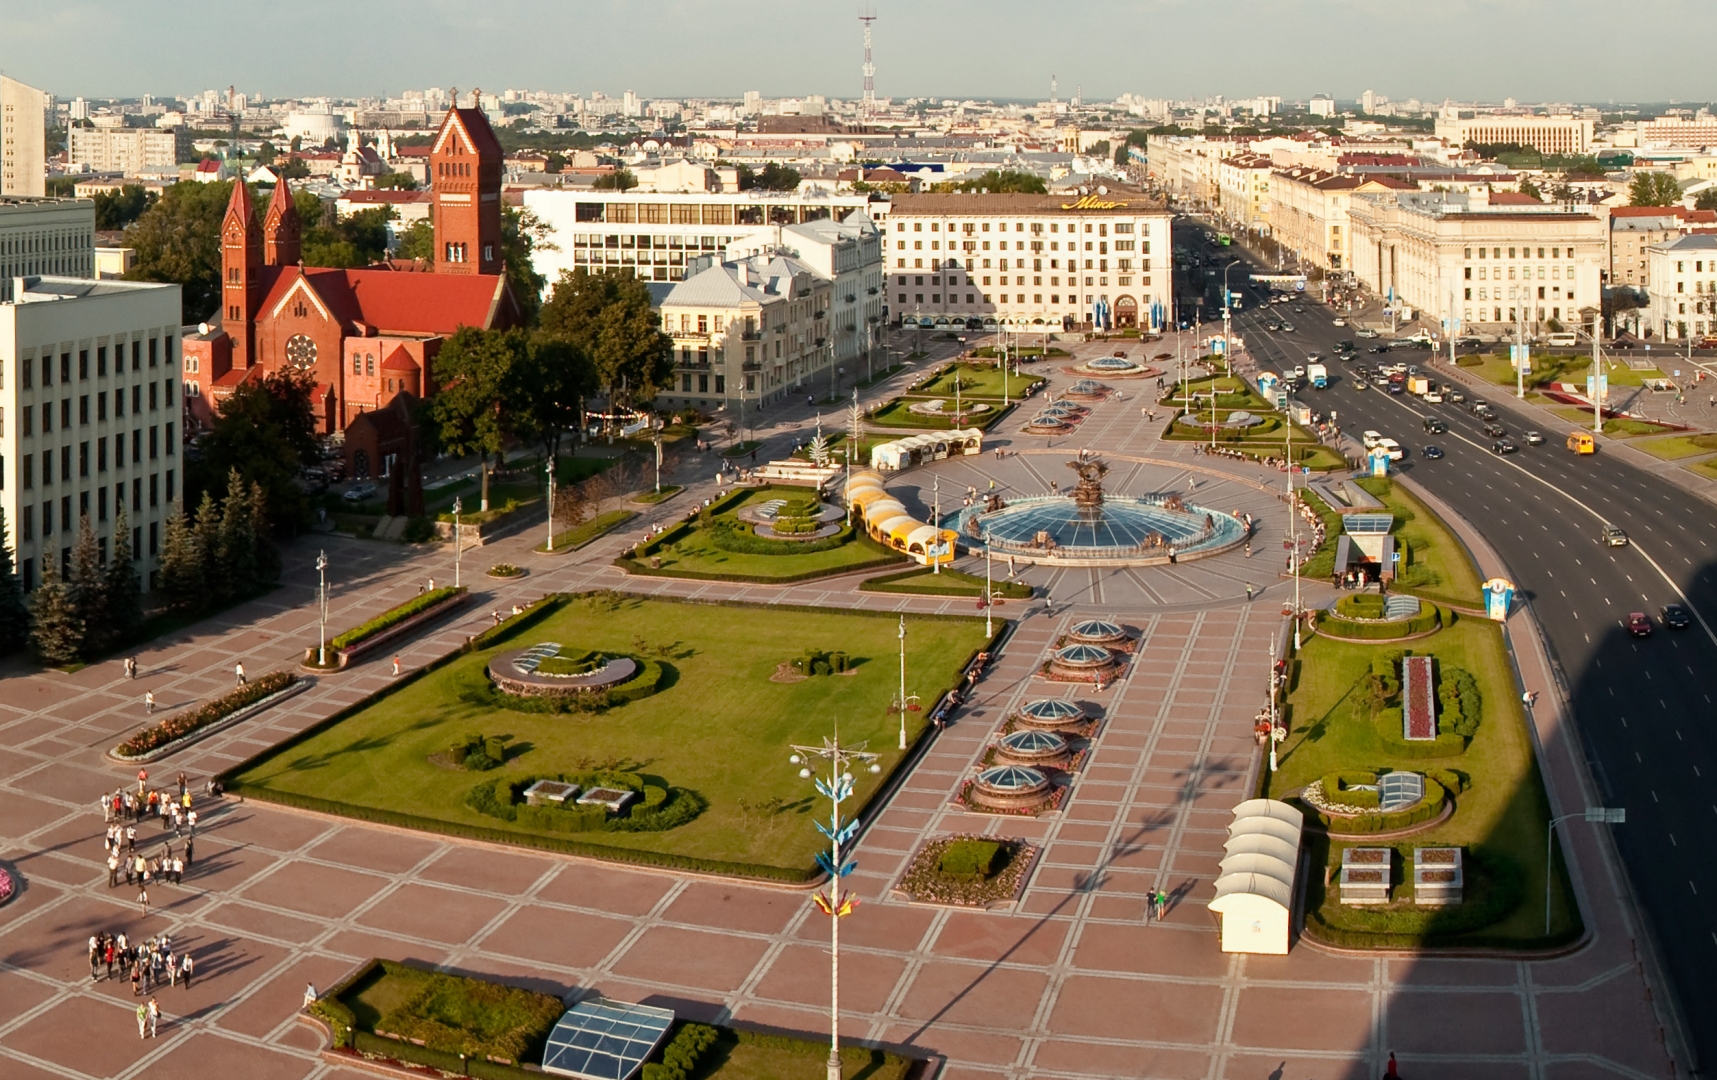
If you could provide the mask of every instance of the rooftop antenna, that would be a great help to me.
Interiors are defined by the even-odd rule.
[[[862,116],[867,119],[873,116],[875,111],[875,93],[874,82],[875,66],[872,59],[872,25],[877,17],[873,8],[865,8],[858,17],[863,27],[863,42],[864,56],[862,68]]]

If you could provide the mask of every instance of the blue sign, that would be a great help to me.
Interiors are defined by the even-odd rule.
[[[1497,621],[1506,621],[1510,610],[1515,589],[1514,585],[1506,579],[1494,578],[1484,582],[1483,588],[1487,617]]]

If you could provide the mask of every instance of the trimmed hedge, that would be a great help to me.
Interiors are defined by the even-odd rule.
[[[718,581],[747,584],[784,585],[890,567],[911,561],[910,557],[881,546],[862,533],[854,533],[851,542],[877,552],[877,557],[840,566],[787,575],[762,575],[679,570],[667,567],[653,568],[637,557],[619,557],[613,563],[630,575]],[[692,526],[686,525],[665,534],[654,543],[673,540],[687,534]]]
[[[1383,622],[1357,622],[1331,615],[1327,610],[1321,613],[1318,623],[1320,631],[1336,637],[1364,640],[1392,640],[1424,634],[1441,627],[1441,609],[1429,604],[1421,606],[1420,613],[1409,619]]]
[[[942,875],[960,880],[972,881],[987,878],[994,874],[1008,850],[1003,843],[995,841],[968,839],[959,839],[950,844],[942,853],[938,869]]]
[[[917,568],[869,578],[859,584],[860,591],[922,596],[983,597],[984,577],[944,566],[939,574],[932,575],[928,568]],[[991,580],[991,591],[994,596],[1006,599],[1028,599],[1034,594],[1030,584],[1004,579]],[[916,582],[928,587],[915,587]],[[946,591],[937,591],[938,584]]]
[[[341,633],[328,643],[329,647],[336,649],[346,649],[427,610],[437,604],[465,592],[465,587],[442,587],[422,593],[399,605],[384,612],[368,621]]]
[[[1381,710],[1376,719],[1378,726],[1377,735],[1385,750],[1392,756],[1420,760],[1457,756],[1465,752],[1469,740],[1457,734],[1440,734],[1433,740],[1407,740],[1402,737],[1403,723],[1402,711],[1398,706]]]
[[[1525,874],[1513,859],[1501,853],[1470,847],[1464,855],[1464,902],[1457,906],[1384,910],[1343,908],[1340,915],[1349,925],[1337,926],[1325,921],[1321,907],[1309,911],[1305,929],[1314,938],[1336,946],[1361,949],[1445,947],[1522,949],[1521,941],[1514,937],[1495,937],[1475,932],[1509,917],[1525,900]],[[1578,939],[1584,933],[1576,911],[1574,925],[1567,931],[1540,940],[1540,949],[1554,949]]]
[[[713,1026],[687,1021],[664,1046],[660,1063],[646,1063],[642,1070],[642,1080],[687,1080],[696,1073],[701,1057],[720,1040],[720,1031]]]
[[[552,774],[513,779],[505,778],[479,783],[467,794],[466,805],[480,813],[542,831],[568,833],[601,831],[620,832],[664,831],[692,821],[707,808],[707,800],[693,790],[652,783],[637,774]],[[561,807],[532,806],[519,801],[527,788],[542,779],[580,784],[581,788],[602,787],[619,788],[640,793],[642,798],[627,808],[627,816],[610,818],[605,807],[572,805]]]
[[[773,540],[757,536],[749,526],[727,521],[717,521],[708,528],[709,540],[719,549],[735,553],[774,556],[784,556],[822,552],[843,546],[852,540],[855,534],[852,526],[843,525],[838,533],[821,539],[807,541]]]
[[[1470,739],[1475,735],[1482,718],[1482,696],[1475,679],[1469,671],[1453,666],[1439,664],[1438,696],[1441,706],[1438,727],[1439,734],[1454,734]]]
[[[1376,807],[1379,803],[1379,793],[1374,790],[1353,790],[1354,785],[1374,785],[1378,779],[1375,773],[1364,771],[1337,771],[1325,775],[1322,779],[1322,789],[1326,798],[1336,804],[1360,807]]]
[[[296,675],[286,671],[273,671],[265,674],[256,679],[192,710],[176,714],[138,732],[115,748],[115,755],[122,758],[142,756],[160,747],[218,722],[233,714],[291,686],[299,679]]]
[[[1410,827],[1432,819],[1442,813],[1448,793],[1440,783],[1427,776],[1425,782],[1425,797],[1416,805],[1407,809],[1393,812],[1351,816],[1333,815],[1317,811],[1318,820],[1334,835],[1345,835],[1390,832]]]

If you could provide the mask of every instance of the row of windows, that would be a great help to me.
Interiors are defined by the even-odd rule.
[[[1013,285],[1022,286],[1026,284],[1026,275],[1014,275],[1011,283],[1009,276],[1003,275],[997,283],[1003,286]],[[960,275],[950,274],[947,281],[950,286],[957,286],[961,284]],[[1048,283],[1053,287],[1061,284],[1061,276],[1052,274]],[[1031,284],[1039,286],[1044,285],[1043,276],[1033,275]],[[1132,276],[1121,276],[1118,280],[1121,285],[1132,285]],[[1070,274],[1067,278],[1067,285],[1078,285],[1078,276]],[[983,275],[981,285],[988,286],[992,285],[992,275]],[[914,275],[914,285],[924,286],[924,275]],[[903,289],[906,285],[906,276],[902,275],[897,280],[897,286]],[[932,286],[941,284],[941,277],[932,275],[931,282]],[[964,284],[971,285],[980,284],[977,280],[969,276]],[[1152,280],[1146,275],[1143,279],[1143,286],[1149,286]],[[1088,275],[1085,279],[1085,284],[1092,285],[1094,279]],[[1107,286],[1108,280],[1107,276],[1101,276],[1101,283]]]
[[[77,478],[88,478],[93,470],[98,473],[108,471],[110,445],[114,469],[125,468],[127,439],[123,434],[77,443],[75,468]],[[58,448],[58,454],[52,449],[42,451],[39,456],[41,465],[41,485],[45,487],[54,485],[57,459],[59,480],[72,483],[74,464],[74,447],[68,444]],[[175,432],[176,424],[170,423],[163,426],[152,426],[147,429],[147,451],[149,460],[157,460],[164,452],[169,458],[176,454]],[[36,454],[25,453],[20,458],[21,486],[27,490],[36,487]],[[130,459],[133,465],[142,464],[144,451],[145,428],[131,430],[129,439]],[[94,450],[92,467],[92,445]]]
[[[20,560],[20,567],[23,591],[32,592],[37,584],[36,559],[28,557]],[[147,554],[152,557],[159,554],[160,528],[158,521],[148,524],[148,545]],[[134,560],[143,557],[143,526],[136,526],[132,528],[131,548]],[[72,548],[69,544],[60,550],[60,576],[62,580],[69,578]],[[97,541],[100,564],[106,565],[109,556],[108,537],[99,537]],[[34,508],[26,507],[23,512],[27,522]],[[68,527],[61,531],[69,534],[76,531]],[[155,574],[151,573],[151,588],[155,582]]]
[[[87,250],[93,245],[93,235],[89,230],[61,229],[25,232],[13,230],[0,234],[0,255],[16,255]]]
[[[1694,281],[1694,293],[1706,293],[1717,292],[1717,281],[1711,282],[1706,282]],[[1676,293],[1686,293],[1686,281],[1676,281]]]
[[[1135,230],[1132,222],[1104,223],[1093,223],[1087,222],[1082,224],[1084,233],[1107,237],[1111,230],[1118,235],[1131,235]],[[992,231],[992,223],[987,221],[982,223],[962,222],[959,231],[967,234]],[[1029,222],[1029,232],[1040,234],[1045,231],[1045,222]],[[1027,232],[1027,223],[1020,221],[1011,222],[1014,232]],[[942,222],[933,221],[929,223],[929,232],[943,232]],[[1061,223],[1049,221],[1047,231],[1051,233],[1061,232]],[[997,232],[1009,232],[1009,222],[997,222],[994,227]],[[1150,236],[1150,222],[1140,224],[1139,232],[1143,235]],[[1080,232],[1079,225],[1069,222],[1066,227],[1067,234]],[[925,222],[913,221],[912,232],[923,232]],[[952,233],[957,231],[954,222],[947,222],[945,231]],[[905,221],[899,224],[900,231],[905,231]]]
[[[729,236],[662,236],[623,234],[575,234],[573,238],[573,248],[601,247],[627,249],[635,248],[650,249],[716,251],[738,238]]]
[[[1012,295],[1012,303],[1022,305],[1027,303],[1027,293],[1010,294],[1006,293],[994,294],[988,293],[976,294],[968,292],[964,294],[964,302],[969,306],[980,301],[986,304],[1008,304]],[[1081,302],[1077,294],[1069,293],[1063,298],[1061,294],[1051,293],[1049,297],[1049,304],[1055,306],[1067,305],[1077,307]],[[1044,293],[1032,293],[1030,302],[1040,306],[1044,304]],[[942,304],[942,293],[930,293],[929,304]],[[952,292],[948,294],[948,304],[960,304],[960,295]],[[925,293],[912,294],[914,304],[925,304]],[[902,305],[908,304],[908,294],[900,293],[897,301]],[[1130,285],[1130,279],[1121,278],[1118,283],[1123,286]],[[1103,284],[1107,285],[1107,279],[1103,279]]]
[[[1487,250],[1491,259],[1502,259],[1504,250],[1501,246],[1488,248],[1482,246],[1477,248],[1468,247],[1464,248],[1464,259],[1473,260],[1475,249],[1479,260],[1487,259]],[[1512,259],[1518,258],[1529,259],[1533,258],[1533,248],[1528,246],[1519,247],[1511,246],[1507,250],[1507,258]],[[1548,259],[1563,259],[1563,247],[1550,247]],[[1536,247],[1536,256],[1539,260],[1546,258],[1546,247]],[[1572,246],[1566,247],[1567,257],[1574,257],[1576,249]]]
[[[59,352],[57,366],[53,351],[47,348],[39,358],[40,385],[46,387],[54,385],[56,366],[60,384],[71,383],[74,379],[73,352]],[[173,338],[151,338],[147,340],[148,367],[159,367],[164,350],[166,364],[174,365]],[[93,378],[106,378],[109,373],[109,345],[97,345],[93,352]],[[76,352],[75,379],[85,381],[92,377],[92,352],[84,347]],[[34,388],[37,363],[27,355],[19,360],[20,385],[26,390]],[[142,370],[145,345],[144,340],[133,340],[130,344],[131,371]],[[123,374],[126,345],[122,342],[113,346],[112,369],[115,376]]]
[[[1523,279],[1533,279],[1533,267],[1522,267],[1508,266],[1507,271],[1507,280],[1516,280],[1518,268],[1521,272],[1519,276]],[[1549,275],[1552,280],[1562,280],[1562,267],[1549,267]],[[1477,268],[1477,280],[1487,280],[1487,267],[1481,266]],[[1464,280],[1474,280],[1474,267],[1464,267]],[[1575,280],[1575,267],[1571,265],[1566,267],[1566,276],[1569,281]],[[1538,281],[1546,278],[1546,268],[1541,265],[1536,268]],[[1503,280],[1503,267],[1495,267],[1494,280]]]
[[[1541,322],[1548,318],[1562,320],[1562,307],[1554,306],[1547,309],[1541,306],[1536,308],[1536,319]],[[1489,321],[1504,322],[1504,307],[1489,308]],[[1474,321],[1474,308],[1463,308],[1463,320],[1470,323]],[[1512,306],[1506,309],[1507,315],[1506,321],[1513,322],[1517,320],[1517,309]],[[1487,321],[1487,308],[1476,308],[1478,321]],[[1576,318],[1576,308],[1569,306],[1569,316],[1572,319]],[[1528,308],[1525,315],[1532,319],[1534,309]]]
[[[1086,259],[1084,269],[1106,271],[1110,270],[1108,258],[1096,259]],[[945,267],[958,268],[962,265],[959,259],[941,260],[932,258],[930,266],[933,270]],[[1132,258],[1115,259],[1117,271],[1130,272],[1134,269]],[[1038,271],[1044,270],[1042,258],[1033,258],[1032,269]],[[1054,270],[1062,269],[1060,259],[1050,258],[1049,269]],[[1067,270],[1079,270],[1078,259],[1067,259]],[[1025,269],[1026,259],[1014,259],[1014,269]],[[1008,259],[1000,259],[994,268],[1008,270]],[[992,269],[992,259],[981,259],[981,269]],[[979,260],[966,259],[965,269],[974,269]],[[1146,271],[1151,270],[1150,259],[1144,259],[1141,268]],[[906,259],[897,259],[897,269],[906,269]],[[923,259],[913,259],[914,268],[923,268]]]
[[[706,373],[696,374],[697,392],[702,393],[709,393],[711,376]],[[692,373],[683,373],[681,379],[681,392],[686,393],[692,392],[694,377]],[[724,374],[715,374],[714,379],[714,392],[723,395],[726,391]]]
[[[77,503],[74,517],[73,496],[68,494],[57,500],[46,500],[40,504],[40,535],[45,538],[54,535],[57,523],[60,531],[73,532],[77,530],[77,521],[92,515],[91,491],[85,489],[75,496]],[[112,504],[115,512],[125,508],[128,488],[130,493],[129,513],[141,513],[144,508],[145,478],[139,477],[127,484],[123,482],[112,486]],[[170,506],[176,497],[176,479],[174,470],[168,470],[163,474],[151,474],[147,479],[148,506],[154,508],[162,505],[164,480],[165,500]],[[21,506],[20,539],[27,542],[36,539],[38,519],[34,503]],[[103,522],[109,519],[109,487],[103,486],[94,489],[96,521]],[[153,543],[148,554],[157,554]]]
[[[949,240],[948,251],[955,251],[957,243],[963,244],[963,250],[969,252],[981,249],[987,251],[991,249],[991,241],[959,241]],[[1110,249],[1108,241],[1084,241],[1084,250],[1107,255]],[[1116,252],[1135,251],[1135,240],[1116,240],[1113,247]],[[1035,240],[1030,242],[1030,251],[1039,252],[1044,250],[1044,241]],[[1014,241],[1014,250],[1027,251],[1027,241]],[[1052,240],[1047,242],[1051,251],[1061,251],[1061,242]],[[924,250],[924,241],[915,239],[912,243],[914,250]],[[940,240],[930,240],[930,251],[940,250]],[[1078,242],[1068,241],[1067,251],[1079,251]],[[897,250],[904,251],[907,247],[907,240],[897,240]],[[1008,240],[996,242],[999,250],[1008,250]],[[1150,241],[1143,241],[1143,254],[1150,254]]]
[[[147,383],[147,408],[153,412],[161,408],[163,398],[167,408],[172,408],[173,380]],[[54,400],[40,403],[40,430],[44,435],[53,432],[56,407]],[[64,398],[57,402],[59,429],[64,430],[73,427],[73,398]],[[21,435],[26,438],[36,434],[36,408],[22,405],[19,410],[22,422]],[[76,424],[82,426],[91,423],[91,394],[76,398]],[[109,392],[93,394],[95,407],[94,423],[106,422],[109,417]],[[122,387],[111,391],[112,412],[115,420],[126,416],[126,389]],[[131,414],[138,415],[143,411],[144,383],[130,387]]]
[[[1494,299],[1499,300],[1504,298],[1500,287],[1488,291],[1493,295],[1487,295],[1487,289],[1479,286],[1476,299],[1481,300]],[[1547,299],[1545,287],[1541,286],[1537,288],[1537,299]],[[1464,290],[1464,299],[1474,299],[1474,290],[1469,287]],[[1553,287],[1550,291],[1551,296],[1560,299],[1563,295],[1560,289]],[[1566,298],[1571,304],[1575,298],[1574,290],[1570,287],[1566,294]],[[1519,299],[1516,289],[1511,287],[1509,291],[1508,299]],[[1520,290],[1530,296],[1530,287],[1526,287]]]

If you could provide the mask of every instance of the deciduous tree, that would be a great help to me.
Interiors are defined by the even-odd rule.
[[[232,189],[231,182],[204,183],[189,181],[174,184],[126,230],[126,243],[136,251],[137,261],[127,277],[133,280],[176,283],[182,286],[182,317],[185,323],[198,323],[218,309],[221,284],[220,228]]]
[[[223,490],[234,468],[249,482],[260,484],[265,496],[265,515],[275,528],[306,525],[310,512],[307,496],[295,481],[301,469],[318,458],[316,423],[311,402],[314,380],[308,373],[286,370],[259,380],[246,380],[219,404],[210,432],[199,441],[201,456],[187,473],[186,502],[194,502],[202,492]]]
[[[672,342],[660,329],[660,315],[652,309],[647,288],[627,271],[615,269],[599,273],[563,272],[542,310],[539,323],[542,336],[576,346],[589,358],[596,384],[602,387],[611,403],[627,409],[636,401],[648,401],[672,383]]]
[[[465,326],[448,339],[434,360],[435,377],[440,388],[430,406],[440,446],[454,455],[477,454],[483,456],[481,510],[488,510],[488,455],[500,454],[516,420],[512,395],[517,387],[517,371],[529,351],[529,339],[523,330],[485,330]]]
[[[1682,196],[1679,184],[1671,174],[1659,172],[1646,172],[1635,175],[1629,186],[1630,206],[1668,206],[1680,202]]]

